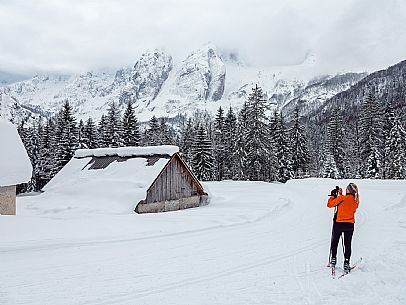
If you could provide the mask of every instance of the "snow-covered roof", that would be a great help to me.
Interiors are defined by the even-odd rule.
[[[145,199],[147,190],[168,162],[171,155],[179,150],[176,146],[162,146],[160,147],[144,147],[86,150],[77,151],[75,155],[68,163],[44,188],[45,192],[41,195],[45,201],[52,202],[52,208],[66,210],[100,213],[104,212],[122,214],[131,214],[139,201]],[[109,159],[116,159],[103,168],[91,169],[95,157],[105,156]],[[153,162],[149,162],[149,155],[156,156]],[[109,156],[121,154],[117,159]],[[128,158],[119,158],[123,156]]]
[[[32,166],[24,146],[15,126],[11,123],[5,120],[0,118],[0,186],[5,186],[14,185],[27,182],[31,179],[32,173]]]
[[[109,156],[131,157],[142,156],[165,155],[171,156],[176,153],[179,152],[179,148],[177,146],[169,145],[163,145],[159,146],[132,147],[107,148],[87,149],[82,149],[76,150],[74,158],[96,157]]]

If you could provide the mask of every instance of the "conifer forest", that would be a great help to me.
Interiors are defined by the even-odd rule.
[[[152,117],[150,121],[143,123],[138,121],[133,108],[132,102],[128,100],[124,113],[120,111],[117,103],[113,102],[97,122],[91,119],[77,121],[68,99],[56,116],[46,119],[40,118],[31,126],[19,125],[19,132],[33,165],[33,176],[29,184],[19,186],[19,192],[39,191],[73,156],[76,149],[90,148],[159,145],[178,145],[183,157],[198,178],[204,181],[217,180],[230,180],[275,181],[283,183],[290,179],[310,177],[341,178],[406,179],[406,133],[404,109],[392,103],[382,103],[371,91],[364,96],[358,107],[347,109],[336,108],[317,117],[302,116],[298,107],[288,116],[288,121],[282,113],[269,111],[262,90],[259,86],[255,86],[241,109],[224,109],[220,107],[214,117],[203,111],[196,112],[190,117],[179,115],[172,119]]]

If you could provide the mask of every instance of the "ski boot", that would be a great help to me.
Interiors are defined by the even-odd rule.
[[[337,261],[335,257],[332,257],[330,260],[330,267],[335,267]]]
[[[345,259],[344,264],[344,271],[345,273],[349,273],[351,270],[350,262],[349,259]]]

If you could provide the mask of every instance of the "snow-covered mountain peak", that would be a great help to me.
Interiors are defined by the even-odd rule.
[[[176,73],[175,87],[170,91],[174,94],[184,98],[192,99],[197,101],[208,100],[216,101],[221,99],[224,92],[226,69],[225,65],[218,53],[217,49],[214,45],[209,43],[199,49],[192,52],[181,64]]]
[[[160,91],[162,86],[168,77],[173,67],[172,58],[173,57],[161,50],[156,49],[142,54],[140,58],[134,66],[134,71],[132,76],[132,80],[134,83],[134,92],[137,100],[148,101],[154,100]]]

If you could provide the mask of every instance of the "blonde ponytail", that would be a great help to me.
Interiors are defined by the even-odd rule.
[[[354,193],[354,197],[357,204],[359,205],[359,193],[358,186],[354,183],[350,183],[349,186],[351,186],[352,190],[353,188]]]

